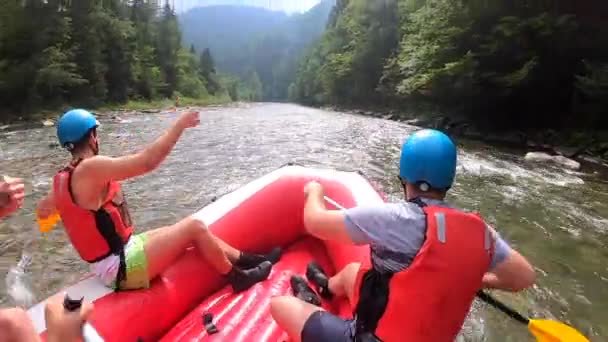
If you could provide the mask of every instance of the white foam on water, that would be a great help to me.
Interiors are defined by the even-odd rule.
[[[536,165],[525,165],[525,167],[516,163],[505,160],[501,160],[487,155],[482,157],[478,154],[463,152],[458,155],[459,160],[458,171],[478,177],[501,176],[509,178],[515,182],[520,182],[528,180],[538,183],[546,183],[558,186],[579,185],[585,182],[579,177],[579,173],[571,172],[562,169],[546,168]]]

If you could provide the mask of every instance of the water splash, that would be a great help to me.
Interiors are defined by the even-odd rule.
[[[8,294],[14,305],[26,308],[30,307],[37,301],[32,290],[32,283],[31,276],[27,271],[28,268],[32,261],[30,254],[24,251],[17,265],[10,268],[5,280]]]

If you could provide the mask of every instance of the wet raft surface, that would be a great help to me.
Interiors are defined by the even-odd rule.
[[[162,342],[177,341],[288,341],[288,336],[278,326],[274,321],[270,313],[270,301],[273,296],[282,295],[292,295],[290,283],[290,278],[294,273],[304,276],[307,264],[313,260],[319,262],[328,274],[333,274],[334,270],[323,245],[318,239],[306,238],[295,243],[286,249],[280,261],[274,266],[269,278],[265,281],[257,284],[247,291],[235,295],[228,286],[211,295],[196,308],[192,311],[161,339]],[[323,306],[326,310],[337,313],[340,308],[347,309],[348,304],[345,299],[337,299],[330,303],[324,301]],[[213,322],[220,332],[211,335],[206,331],[203,321],[203,316],[208,313],[213,313]]]

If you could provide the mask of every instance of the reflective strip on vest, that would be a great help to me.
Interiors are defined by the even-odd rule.
[[[446,225],[445,214],[443,213],[435,213],[435,217],[437,225],[437,237],[439,242],[444,243],[446,242]]]

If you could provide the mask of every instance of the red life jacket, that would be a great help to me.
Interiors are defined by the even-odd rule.
[[[126,202],[118,182],[111,181],[108,186],[108,191],[101,207],[97,210],[87,210],[77,205],[72,197],[71,177],[75,168],[81,160],[78,160],[57,173],[54,177],[53,184],[55,203],[70,241],[82,259],[90,263],[99,261],[112,254],[119,255],[124,259],[124,247],[133,232],[133,228]]]
[[[426,240],[408,268],[396,273],[382,273],[369,264],[361,266],[355,284],[355,293],[356,341],[379,341],[453,342],[460,330],[477,292],[481,289],[483,276],[489,269],[494,248],[494,242],[488,227],[478,215],[466,213],[455,209],[424,205],[422,201],[413,201],[422,206],[427,219]]]

